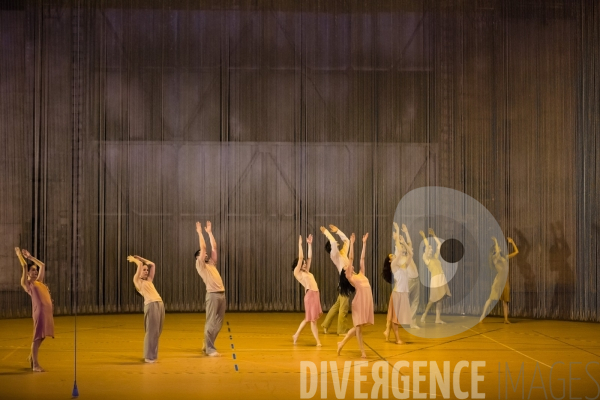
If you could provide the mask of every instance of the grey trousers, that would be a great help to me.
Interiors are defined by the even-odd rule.
[[[163,301],[155,301],[157,302],[152,302],[144,306],[144,321],[145,327],[144,350],[144,359],[154,360],[157,359],[159,339],[162,331],[165,314]]]
[[[207,292],[205,304],[206,312],[206,321],[204,331],[205,353],[210,354],[216,352],[215,343],[217,337],[221,329],[226,308],[226,300],[224,292],[215,292],[211,293]]]
[[[411,319],[415,319],[416,317],[417,310],[419,306],[420,296],[420,284],[419,277],[408,280],[409,286],[409,300],[411,312]]]

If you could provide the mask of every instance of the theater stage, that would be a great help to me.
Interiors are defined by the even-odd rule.
[[[398,345],[384,341],[385,314],[376,314],[376,325],[366,329],[364,335],[368,358],[363,367],[355,338],[350,341],[340,356],[336,355],[337,336],[320,334],[323,347],[317,348],[308,326],[302,333],[297,345],[293,345],[291,337],[304,315],[299,313],[237,313],[229,312],[217,343],[222,358],[204,357],[200,350],[205,316],[201,313],[167,314],[160,343],[158,364],[145,364],[142,358],[143,336],[143,314],[84,316],[77,317],[77,383],[81,399],[259,399],[300,399],[304,391],[316,398],[353,398],[363,394],[364,398],[383,398],[385,388],[378,385],[374,394],[374,370],[378,379],[386,379],[388,398],[396,398],[404,380],[409,380],[410,397],[435,398],[459,398],[467,394],[470,399],[479,393],[488,399],[507,398],[561,398],[597,398],[600,391],[600,344],[598,323],[513,319],[512,325],[504,325],[501,318],[488,317],[485,322],[462,334],[443,339],[423,339],[399,330],[408,344]],[[40,352],[40,363],[48,372],[32,373],[26,361],[31,339],[32,323],[30,318],[0,320],[0,399],[67,399],[71,397],[74,377],[74,317],[55,317],[56,338],[45,340]],[[445,382],[430,388],[432,377],[429,372],[440,369],[439,378]],[[409,366],[401,366],[399,375],[393,373],[395,363],[406,360]],[[486,361],[473,376],[475,361]],[[348,376],[344,379],[344,364],[351,361]],[[310,365],[317,378],[311,387]],[[323,361],[328,361],[326,374],[321,375]],[[321,378],[327,379],[326,392],[322,391]],[[464,368],[456,368],[460,361],[468,362]],[[472,378],[477,381],[476,390],[472,389]],[[335,362],[336,370],[332,375],[331,362]],[[449,364],[444,377],[444,361]],[[415,387],[415,378],[423,380]],[[355,391],[358,382],[360,392]]]

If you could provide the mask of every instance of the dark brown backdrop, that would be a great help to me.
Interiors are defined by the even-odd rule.
[[[320,224],[337,223],[346,233],[371,231],[367,265],[378,311],[386,310],[390,287],[379,277],[380,262],[390,250],[390,230],[397,202],[411,189],[435,184],[467,192],[491,211],[507,234],[515,239],[522,253],[511,263],[512,296],[511,313],[517,316],[599,321],[598,229],[598,158],[600,12],[596,3],[586,1],[296,1],[0,1],[0,239],[0,317],[28,316],[30,298],[18,288],[20,272],[13,248],[23,246],[44,260],[57,314],[70,314],[77,299],[79,312],[94,313],[140,311],[143,305],[131,282],[134,267],[126,262],[127,254],[140,254],[158,263],[156,284],[169,311],[203,310],[203,287],[191,257],[197,246],[194,221],[213,220],[230,310],[301,310],[302,293],[289,268],[297,250],[297,235],[315,234],[314,270],[326,309],[335,300],[336,272],[324,252]],[[477,313],[485,301],[483,297],[465,311]]]

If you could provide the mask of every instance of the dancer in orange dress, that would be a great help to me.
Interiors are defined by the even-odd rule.
[[[53,305],[49,290],[43,282],[45,274],[45,264],[33,256],[26,250],[22,250],[16,247],[15,251],[22,267],[23,271],[21,279],[21,285],[26,292],[31,296],[32,302],[32,314],[34,326],[33,333],[33,340],[30,354],[27,359],[31,367],[34,372],[44,372],[38,361],[38,352],[41,345],[46,337],[54,337]],[[34,263],[28,265],[25,259],[32,261]]]
[[[350,239],[350,249],[349,258],[350,264],[345,271],[346,276],[351,284],[356,290],[356,294],[352,303],[352,318],[354,327],[350,329],[342,341],[338,343],[338,347],[337,354],[339,355],[343,347],[351,337],[356,336],[361,353],[361,358],[366,358],[362,335],[362,331],[363,327],[374,324],[374,310],[372,292],[369,281],[365,275],[365,251],[368,233],[365,234],[362,239],[363,244],[361,253],[360,266],[360,271],[358,274],[354,273],[353,261],[354,255],[353,247],[355,239],[354,232]]]

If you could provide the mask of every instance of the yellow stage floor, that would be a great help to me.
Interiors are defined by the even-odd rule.
[[[500,318],[487,318],[485,322],[462,334],[446,339],[423,339],[399,330],[408,344],[398,345],[384,342],[385,315],[376,314],[376,325],[366,329],[364,335],[368,358],[362,361],[355,338],[350,341],[340,356],[336,355],[337,336],[320,334],[323,347],[317,348],[307,325],[296,345],[292,345],[292,336],[303,317],[301,313],[227,313],[217,346],[222,358],[203,357],[200,350],[205,316],[200,313],[187,314],[167,314],[159,348],[159,363],[145,364],[142,359],[143,331],[143,314],[84,316],[77,317],[77,383],[81,399],[295,399],[310,395],[314,398],[383,398],[386,390],[390,399],[401,397],[404,381],[408,381],[408,398],[455,398],[474,398],[478,393],[486,399],[511,398],[550,399],[555,398],[597,398],[600,394],[600,325],[593,323],[513,319],[513,324],[505,326]],[[0,320],[0,399],[71,399],[74,377],[74,317],[55,317],[55,339],[47,339],[40,349],[40,363],[48,372],[32,374],[26,361],[30,345],[32,326],[31,319]],[[399,374],[393,372],[398,361],[406,361]],[[473,362],[485,362],[474,375]],[[464,368],[456,368],[462,360],[467,362]],[[440,370],[438,381],[434,378],[436,367]]]

